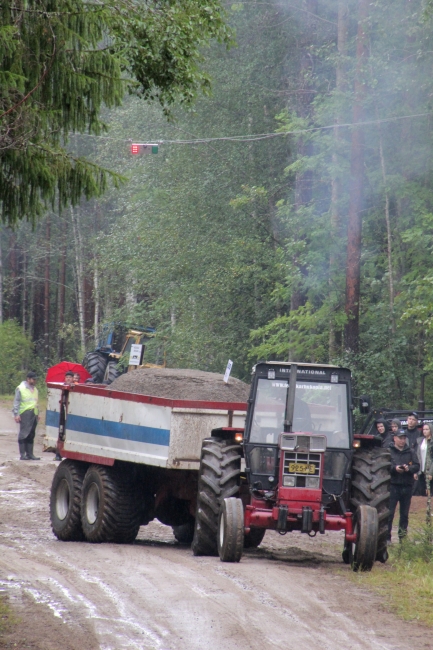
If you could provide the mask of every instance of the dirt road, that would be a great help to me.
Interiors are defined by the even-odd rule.
[[[377,598],[353,585],[344,574],[350,571],[340,561],[342,537],[337,533],[314,539],[296,534],[284,536],[268,532],[260,549],[246,553],[240,564],[223,564],[216,558],[194,558],[190,550],[176,543],[170,529],[155,522],[141,529],[137,542],[130,546],[58,542],[51,533],[48,508],[50,483],[57,465],[52,459],[54,454],[40,454],[42,427],[39,428],[36,452],[43,457],[40,462],[18,461],[15,424],[10,413],[0,407],[0,588],[8,593],[21,618],[21,622],[14,636],[0,642],[0,647],[33,648],[39,650],[121,650],[130,649],[185,650],[244,650],[318,647],[328,650],[426,649],[430,647],[431,632],[420,626],[399,621],[382,609]]]

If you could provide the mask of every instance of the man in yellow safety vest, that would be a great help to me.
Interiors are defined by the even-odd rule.
[[[13,412],[16,422],[20,424],[18,440],[20,455],[20,460],[41,460],[33,455],[33,450],[36,427],[39,420],[38,399],[38,391],[36,387],[36,373],[29,371],[25,380],[16,389],[13,407]]]

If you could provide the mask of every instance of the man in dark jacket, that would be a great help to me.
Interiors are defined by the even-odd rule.
[[[407,439],[408,437],[407,443],[411,449],[416,449],[417,443],[417,439],[422,435],[422,431],[419,427],[418,418],[418,414],[415,412],[410,412],[407,418]]]
[[[414,481],[414,476],[419,470],[419,464],[417,454],[407,443],[406,432],[400,431],[394,434],[394,444],[390,446],[389,450],[391,455],[391,476],[390,499],[390,513],[388,527],[388,540],[391,541],[391,537],[392,525],[397,503],[400,503],[400,516],[398,534],[400,540],[407,534],[408,522],[408,518]]]

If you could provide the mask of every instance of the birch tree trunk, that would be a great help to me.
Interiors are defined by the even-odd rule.
[[[363,126],[354,126],[352,133],[350,194],[348,220],[348,231],[346,273],[346,297],[345,310],[347,318],[345,329],[345,348],[356,353],[359,348],[360,280],[360,269],[362,234],[362,213],[364,186],[364,149]],[[369,0],[359,0],[358,26],[354,91],[353,122],[356,125],[364,120],[364,101],[366,93],[366,87],[364,73],[368,56],[366,28],[366,23],[369,13]]]

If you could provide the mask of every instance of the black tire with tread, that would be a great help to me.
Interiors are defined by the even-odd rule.
[[[121,543],[132,543],[137,536],[142,518],[142,505],[137,482],[128,476],[126,472],[122,472],[116,468],[97,465],[91,465],[88,469],[83,482],[81,505],[81,519],[83,531],[87,541],[94,543],[108,542]],[[92,488],[98,494],[98,504],[95,521],[89,521],[87,512],[89,493]]]
[[[82,487],[85,474],[87,469],[87,465],[78,461],[73,461],[65,458],[58,466],[54,475],[51,488],[50,499],[50,512],[51,526],[54,534],[60,541],[82,541],[84,537],[82,528],[80,511]],[[63,507],[63,514],[61,511]]]
[[[221,505],[225,498],[237,496],[239,492],[241,452],[241,446],[230,441],[223,440],[216,438],[208,438],[203,441],[201,455],[194,537],[192,544],[192,549],[195,556],[207,555],[214,556],[218,555],[217,542],[218,519]]]
[[[378,532],[379,528],[378,523],[378,514],[376,508],[366,505],[362,505],[357,508],[355,516],[355,528],[357,535],[357,539],[356,543],[352,545],[352,550],[350,559],[353,571],[371,571],[376,558],[377,548]]]
[[[376,508],[378,515],[378,523],[379,527],[376,559],[384,563],[388,556],[387,551],[390,487],[390,471],[391,463],[389,450],[379,447],[374,447],[370,449],[360,449],[355,451],[352,464],[351,507],[354,514],[359,506],[366,505]]]
[[[118,377],[122,374],[117,369],[118,362],[116,361],[109,360],[105,369],[103,380],[105,384],[109,385]]]
[[[231,497],[223,500],[220,510],[218,525],[217,544],[219,557],[222,562],[239,562],[242,556],[244,544],[244,513],[242,500],[235,497]]]
[[[94,382],[98,383],[102,383],[104,376],[107,364],[107,356],[101,353],[93,351],[86,354],[83,360],[83,365],[86,370],[91,374]]]

